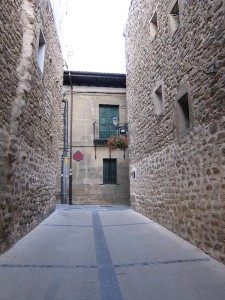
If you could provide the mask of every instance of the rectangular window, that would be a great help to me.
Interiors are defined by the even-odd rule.
[[[99,108],[99,139],[107,139],[112,135],[117,135],[117,128],[113,125],[112,121],[112,117],[117,117],[119,120],[119,106],[117,105],[100,105]]]
[[[155,90],[154,95],[154,100],[156,115],[161,115],[163,112],[163,97],[162,84]]]
[[[42,73],[43,73],[44,68],[45,52],[45,42],[43,34],[41,30],[40,29],[39,42],[38,52],[37,59],[38,65]]]
[[[156,10],[152,17],[150,21],[150,33],[151,39],[152,41],[157,33],[158,29],[157,13]]]
[[[179,99],[178,100],[178,108],[179,126],[179,131],[181,135],[185,134],[190,128],[190,116],[188,98],[188,94],[186,93]]]
[[[180,17],[179,4],[177,0],[173,8],[170,13],[170,24],[172,32],[173,33],[175,33],[179,27],[180,25]]]
[[[103,159],[103,184],[117,184],[117,163],[116,159]]]

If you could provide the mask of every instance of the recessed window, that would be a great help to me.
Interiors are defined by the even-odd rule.
[[[103,159],[103,184],[117,184],[117,163],[116,159]]]
[[[117,105],[99,105],[99,139],[107,139],[112,135],[117,135],[117,128],[113,125],[112,118],[113,117],[117,117],[119,120],[119,106]]]
[[[157,33],[158,29],[157,14],[157,13],[156,10],[152,17],[150,23],[150,30],[151,40],[152,38],[152,41]]]
[[[181,135],[183,135],[189,131],[190,127],[190,112],[188,98],[188,93],[186,93],[179,99],[178,100],[178,104],[177,109],[178,117],[179,125],[178,123],[179,129],[180,136]]]
[[[43,34],[41,30],[40,29],[39,42],[38,52],[37,59],[38,65],[42,73],[43,73],[44,68],[45,52],[45,42]]]
[[[170,23],[171,29],[173,33],[179,28],[180,24],[180,14],[178,1],[177,0],[173,8],[170,13]]]
[[[155,111],[157,115],[159,115],[163,113],[163,98],[162,89],[162,85],[161,85],[155,90],[154,95],[154,99]]]

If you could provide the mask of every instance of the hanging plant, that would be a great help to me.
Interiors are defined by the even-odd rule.
[[[120,149],[122,150],[128,147],[128,139],[122,136],[113,136],[115,135],[111,136],[110,137],[107,141],[107,146],[112,150],[116,149]]]

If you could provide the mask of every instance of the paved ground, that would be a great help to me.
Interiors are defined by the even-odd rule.
[[[0,257],[0,300],[100,300],[219,300],[225,300],[225,267],[186,242],[152,221],[134,212],[127,207],[73,206],[59,205],[54,213],[34,230],[20,241],[9,251]]]

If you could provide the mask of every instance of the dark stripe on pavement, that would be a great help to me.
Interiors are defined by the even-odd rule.
[[[161,265],[168,265],[173,264],[186,263],[190,263],[207,262],[211,260],[208,258],[200,258],[198,259],[187,259],[179,260],[181,259],[175,260],[162,261],[150,262],[136,263],[122,264],[114,265],[115,268],[124,268],[140,266],[144,266]]]
[[[69,225],[65,224],[51,224],[48,223],[44,224],[40,224],[43,226],[58,227],[70,227],[85,228],[91,228],[94,226],[90,225],[73,225],[67,224]]]
[[[103,225],[103,227],[116,227],[131,226],[142,225],[146,225],[151,224],[156,222],[151,221],[151,222],[134,223],[116,224]]]
[[[23,268],[44,269],[97,269],[97,266],[95,265],[48,265],[40,264],[42,265],[32,264],[0,264],[0,268]]]
[[[119,285],[115,271],[107,244],[102,225],[98,211],[92,211],[93,228],[95,241],[96,257],[98,269],[98,273],[100,288],[100,300],[122,300],[122,297]]]
[[[96,269],[100,266],[94,265],[49,265],[40,264],[42,265],[32,264],[16,264],[18,263],[13,264],[3,263],[5,264],[0,264],[0,268],[32,268],[53,269]],[[132,263],[126,264],[117,264],[112,267],[115,268],[126,268],[140,266],[147,266],[162,265],[166,265],[184,263],[190,263],[207,262],[211,260],[208,258],[200,258],[198,259],[194,259],[174,260],[165,261],[149,262]]]
[[[42,226],[59,227],[69,227],[86,228],[91,228],[94,226],[90,225],[75,225],[67,224],[69,225],[65,224],[54,224],[46,223],[44,224],[45,223],[41,224]],[[134,223],[117,224],[114,224],[104,225],[101,227],[116,227],[131,226],[142,225],[146,225],[151,224],[156,222],[152,221],[149,221],[151,222]]]

